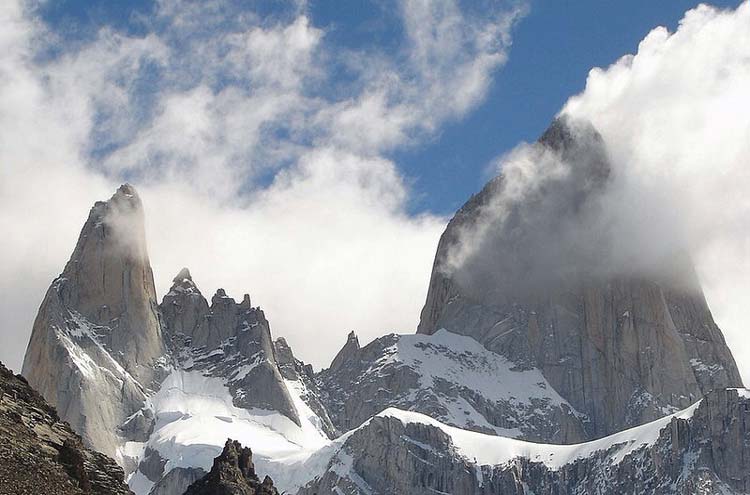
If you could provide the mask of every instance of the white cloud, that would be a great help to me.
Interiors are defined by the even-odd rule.
[[[36,310],[50,281],[61,271],[92,202],[108,197],[119,183],[129,179],[140,191],[146,207],[150,252],[160,294],[165,292],[176,270],[187,265],[207,297],[221,285],[237,298],[247,291],[266,311],[276,335],[286,337],[302,358],[319,366],[326,365],[352,328],[366,341],[390,330],[413,331],[425,293],[436,242],[445,218],[407,215],[409,191],[395,164],[383,156],[386,150],[411,144],[449,120],[460,118],[483,99],[493,72],[505,62],[511,26],[521,11],[490,10],[485,16],[463,12],[450,0],[435,4],[407,2],[400,7],[408,42],[400,53],[347,51],[327,43],[324,31],[312,25],[302,4],[275,18],[263,19],[223,2],[159,1],[150,17],[139,20],[146,35],[130,35],[104,27],[87,41],[67,43],[37,19],[29,5],[20,0],[1,2],[0,19],[0,217],[4,262],[0,267],[0,332],[11,344],[0,349],[0,360],[18,368]],[[329,62],[338,59],[349,65],[353,81],[340,95],[330,89]]]
[[[449,269],[458,269],[456,277],[468,276],[474,286],[485,282],[495,290],[507,282],[514,296],[528,286],[534,291],[559,277],[620,274],[645,276],[679,283],[692,276],[676,255],[688,250],[696,265],[709,302],[746,379],[750,382],[750,342],[745,335],[750,324],[750,307],[745,303],[750,290],[750,28],[750,3],[744,2],[735,10],[720,10],[703,5],[686,13],[675,34],[658,27],[646,36],[635,55],[625,56],[606,69],[595,68],[590,72],[584,92],[569,99],[561,112],[574,125],[573,133],[580,139],[588,136],[588,121],[601,134],[608,158],[590,161],[591,151],[598,149],[597,138],[585,140],[584,154],[574,147],[561,154],[524,144],[500,160],[505,175],[504,192],[491,200],[477,229],[471,227],[464,243],[452,252]],[[611,170],[602,195],[585,195],[597,164],[608,162]],[[520,211],[513,209],[518,202],[534,206]],[[571,210],[571,205],[583,198],[589,198]],[[683,272],[674,274],[674,261]]]
[[[687,242],[693,254],[711,306],[738,361],[746,381],[750,381],[750,342],[745,335],[750,325],[750,310],[746,302],[750,287],[750,96],[750,3],[744,2],[735,10],[720,10],[703,5],[686,13],[675,33],[657,27],[641,43],[636,55],[624,57],[608,68],[591,70],[584,92],[569,101],[563,112],[590,119],[602,134],[610,150],[621,187],[618,200],[622,208],[617,212],[632,232],[642,231],[636,238],[649,241],[641,244],[641,249],[665,252],[678,242]]]

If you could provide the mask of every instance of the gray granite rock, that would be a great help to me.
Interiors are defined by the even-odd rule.
[[[298,412],[286,387],[276,359],[276,353],[270,330],[270,324],[260,308],[251,306],[249,295],[245,296],[239,304],[222,289],[218,289],[209,306],[193,281],[187,269],[183,269],[175,278],[173,286],[164,298],[160,307],[172,357],[176,366],[185,369],[199,370],[207,375],[225,378],[237,407],[266,409],[280,412],[296,423],[300,424]]]
[[[284,379],[300,383],[300,397],[317,417],[318,427],[331,439],[337,438],[339,432],[332,422],[326,408],[321,399],[322,392],[320,388],[313,369],[311,365],[307,365],[295,357],[291,348],[284,338],[277,338],[274,343],[276,359],[281,373]]]
[[[728,495],[746,493],[750,487],[750,397],[745,390],[741,397],[736,390],[718,390],[707,395],[693,413],[683,418],[675,417],[665,423],[655,438],[639,446],[627,447],[627,437],[620,435],[602,448],[582,457],[573,456],[570,461],[556,468],[522,455],[498,465],[478,465],[475,460],[464,457],[455,447],[452,437],[442,429],[433,425],[402,421],[394,417],[377,417],[351,435],[331,459],[325,471],[300,491],[297,495],[373,495],[398,494],[423,495],[441,493],[468,495],[538,495],[675,494]]]
[[[146,249],[143,212],[141,201],[132,186],[126,184],[120,187],[108,202],[97,202],[91,210],[70,260],[47,292],[35,321],[23,366],[23,373],[33,387],[39,391],[82,436],[88,445],[125,463],[118,455],[117,448],[123,441],[119,428],[127,418],[142,408],[148,390],[158,386],[164,349],[152,273]]]
[[[431,334],[442,328],[472,337],[490,349],[514,361],[520,368],[539,368],[554,389],[592,422],[588,429],[593,439],[651,420],[688,405],[715,388],[742,386],[739,373],[721,332],[712,317],[689,259],[680,252],[660,264],[658,276],[646,277],[607,265],[608,236],[587,233],[592,242],[582,247],[569,238],[597,214],[610,177],[605,145],[594,129],[562,119],[555,122],[535,146],[541,150],[537,156],[551,153],[571,166],[565,173],[549,174],[541,186],[522,195],[506,187],[508,180],[502,176],[492,180],[457,212],[440,239],[418,333]],[[480,247],[457,262],[453,258],[466,238]]]
[[[486,349],[473,339],[443,332],[433,335],[385,335],[360,349],[353,334],[349,335],[347,342],[330,367],[317,374],[320,396],[336,427],[342,432],[356,428],[373,416],[390,407],[426,414],[447,424],[470,430],[534,441],[569,443],[586,440],[589,418],[578,412],[556,393],[537,369],[518,369],[513,362]]]

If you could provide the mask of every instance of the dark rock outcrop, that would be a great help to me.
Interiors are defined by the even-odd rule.
[[[132,494],[124,482],[124,472],[114,461],[103,454],[86,449],[80,437],[74,433],[68,424],[60,420],[55,410],[19,375],[15,375],[0,363],[0,495],[34,495],[42,493],[60,495],[76,494],[109,495]]]
[[[191,485],[184,495],[279,495],[270,478],[266,476],[262,482],[256,474],[252,458],[252,451],[248,447],[243,448],[239,442],[228,439],[220,456],[216,457],[210,472],[202,478]]]

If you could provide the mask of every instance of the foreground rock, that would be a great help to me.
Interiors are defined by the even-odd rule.
[[[243,448],[238,441],[227,440],[222,453],[215,459],[210,472],[202,478],[191,485],[184,495],[275,495],[279,493],[274,486],[272,481],[267,475],[261,483],[255,471],[250,448]]]
[[[471,337],[525,369],[539,369],[551,386],[571,405],[590,419],[587,430],[594,439],[643,423],[688,406],[713,389],[742,386],[739,372],[722,334],[711,315],[689,258],[674,256],[655,267],[647,278],[629,267],[607,265],[612,247],[607,242],[607,223],[600,220],[601,201],[606,193],[610,173],[606,150],[600,136],[589,125],[558,119],[533,148],[537,160],[551,170],[540,170],[538,184],[520,195],[510,177],[501,176],[491,181],[456,213],[440,240],[418,333],[431,334],[443,329]],[[579,238],[592,238],[589,244],[579,245]],[[566,165],[563,173],[557,168],[561,162]]]
[[[750,491],[750,391],[732,389],[712,392],[698,404],[678,414],[586,444],[568,446],[535,444],[466,432],[448,427],[425,416],[390,409],[371,420],[348,437],[330,457],[325,471],[300,491],[299,495],[375,495],[396,494],[425,495],[439,493],[470,495],[548,495],[667,494],[738,495]]]
[[[16,376],[0,363],[0,495],[34,495],[38,494],[71,495],[85,494],[100,495],[123,495],[132,493],[125,484],[123,471],[114,461],[102,454],[84,448],[81,438],[73,432],[69,425],[59,419],[55,410],[20,376]]]

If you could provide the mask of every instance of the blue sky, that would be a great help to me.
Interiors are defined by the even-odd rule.
[[[488,180],[500,158],[521,143],[535,140],[571,97],[583,91],[578,112],[593,122],[609,142],[623,145],[633,184],[648,186],[670,176],[670,191],[690,225],[683,226],[696,242],[696,257],[713,305],[727,328],[742,328],[750,318],[732,298],[747,294],[750,205],[739,204],[746,195],[746,150],[736,150],[750,113],[736,110],[747,101],[749,40],[743,44],[750,4],[723,13],[707,7],[692,10],[678,31],[678,23],[697,3],[684,1],[390,0],[311,1],[179,0],[3,0],[0,9],[0,118],[5,123],[0,141],[0,223],[6,227],[2,250],[13,263],[0,264],[0,329],[15,345],[0,350],[0,359],[18,367],[40,300],[68,259],[92,203],[108,198],[121,182],[132,181],[144,201],[150,257],[158,294],[165,294],[179,269],[188,266],[197,284],[208,297],[220,286],[239,300],[246,291],[266,311],[276,336],[284,336],[305,361],[325,367],[353,329],[364,343],[387,332],[413,333],[424,302],[438,240],[451,214]],[[638,67],[623,63],[589,77],[592,67],[608,67],[625,55],[637,53]],[[711,174],[724,166],[727,184]],[[707,40],[699,36],[703,29],[717,31]],[[718,7],[736,7],[736,2],[716,1]],[[643,136],[640,129],[666,122]],[[656,78],[642,66],[659,68]]]
[[[533,141],[539,136],[569,97],[583,90],[588,72],[592,67],[606,67],[623,55],[635,52],[641,39],[654,27],[663,25],[674,31],[684,12],[700,3],[695,1],[673,0],[662,2],[639,0],[624,2],[612,0],[548,1],[534,0],[528,6],[528,12],[515,26],[507,64],[495,71],[493,81],[482,103],[462,119],[446,122],[439,131],[421,142],[386,153],[398,164],[413,190],[408,208],[411,213],[429,212],[449,216],[472,194],[479,190],[493,172],[492,160],[523,141]],[[324,29],[328,42],[352,49],[396,48],[400,40],[401,28],[391,4],[383,0],[354,0],[350,1],[313,1],[306,7],[314,25]],[[143,31],[142,16],[148,16],[154,7],[151,1],[62,0],[45,4],[41,16],[56,30],[71,39],[88,39],[102,26],[108,25],[133,34]],[[283,14],[291,2],[257,2],[252,10],[270,18]],[[736,7],[737,1],[718,0],[711,4],[720,7]]]

